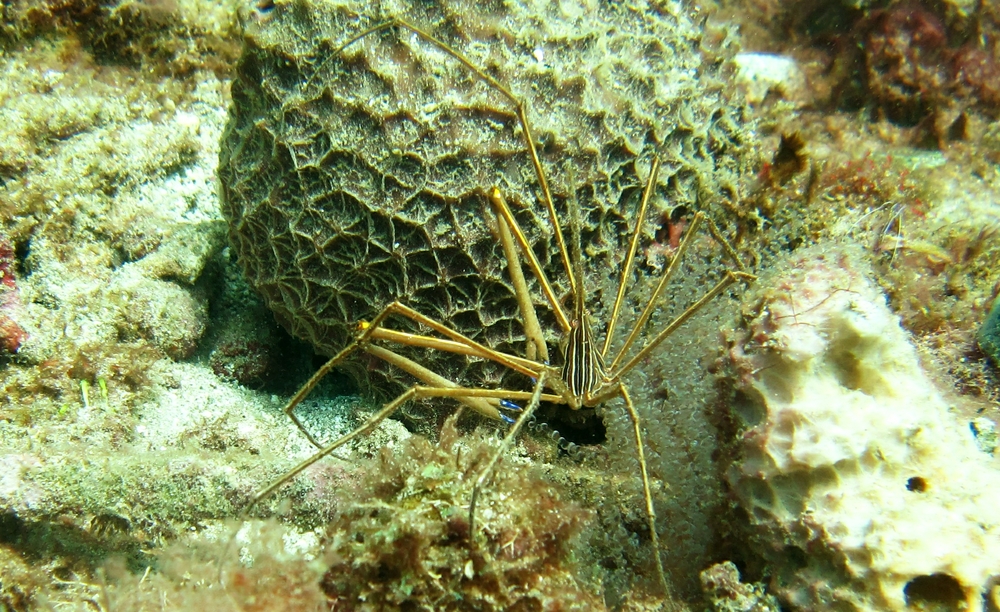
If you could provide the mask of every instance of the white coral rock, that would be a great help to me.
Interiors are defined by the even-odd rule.
[[[806,79],[801,69],[793,58],[776,54],[743,52],[736,55],[734,61],[737,67],[736,82],[744,92],[748,103],[754,105],[759,104],[765,100],[770,93],[775,93],[788,100],[795,100],[802,97],[806,89]]]
[[[790,604],[804,609],[903,610],[909,607],[978,611],[989,609],[991,593],[1000,581],[1000,469],[990,456],[978,450],[970,430],[949,413],[949,404],[922,368],[914,346],[857,258],[843,253],[813,253],[800,257],[757,286],[763,287],[751,309],[747,335],[733,346],[733,363],[743,374],[743,417],[750,426],[741,439],[741,457],[729,468],[732,487],[755,525],[775,574],[772,586]]]

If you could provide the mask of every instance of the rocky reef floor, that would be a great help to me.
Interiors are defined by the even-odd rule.
[[[998,14],[988,3],[896,3],[822,13],[817,2],[669,4],[699,15],[708,61],[721,62],[752,137],[744,172],[724,206],[730,234],[760,279],[752,288],[726,296],[708,322],[673,345],[700,386],[697,414],[666,417],[649,445],[666,467],[691,463],[701,479],[656,478],[660,538],[675,591],[666,602],[655,579],[640,485],[629,466],[627,439],[566,452],[539,427],[519,441],[484,494],[482,538],[470,537],[464,511],[475,475],[498,443],[502,428],[474,417],[448,421],[449,410],[408,413],[318,464],[240,520],[254,494],[314,451],[280,408],[323,360],[281,328],[242,278],[219,206],[216,167],[244,25],[272,4],[229,0],[16,0],[3,6],[0,46],[0,610],[389,610],[393,609],[1000,610],[1000,526],[993,510],[1000,487],[998,365],[977,345],[977,334],[1000,290],[1000,116]],[[354,429],[379,406],[376,397],[335,376],[308,398],[301,411],[311,431],[327,441]],[[657,410],[685,383],[643,380],[663,388]]]

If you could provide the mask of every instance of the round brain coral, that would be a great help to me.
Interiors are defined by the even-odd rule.
[[[438,48],[410,32],[395,27],[371,34],[337,54],[344,41],[389,17],[404,16],[471,59],[523,100],[558,210],[565,220],[569,198],[578,200],[590,308],[598,318],[611,302],[607,287],[615,286],[638,201],[654,153],[664,160],[650,219],[656,221],[677,204],[708,211],[735,193],[742,152],[739,111],[727,103],[718,77],[721,62],[703,57],[700,31],[682,3],[601,3],[587,11],[570,3],[526,2],[378,2],[281,0],[249,21],[220,158],[223,211],[229,223],[231,243],[248,278],[285,327],[327,354],[345,346],[359,320],[369,319],[395,298],[495,348],[520,352],[523,336],[516,302],[484,192],[496,185],[502,190],[561,297],[568,291],[517,114],[508,100]],[[419,358],[427,367],[470,384],[495,383],[500,375],[488,364],[436,353]],[[553,321],[535,290],[543,324]],[[647,223],[646,240],[653,240],[656,223]]]

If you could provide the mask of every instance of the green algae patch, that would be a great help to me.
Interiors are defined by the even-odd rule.
[[[1000,366],[1000,297],[994,303],[992,308],[978,333],[978,344],[980,348],[996,365]]]

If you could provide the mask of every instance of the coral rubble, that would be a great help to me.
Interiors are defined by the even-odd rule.
[[[368,473],[353,497],[329,526],[329,558],[333,559],[321,582],[335,610],[496,610],[525,609],[604,610],[597,585],[584,583],[573,572],[574,545],[580,544],[578,536],[592,514],[563,500],[553,487],[521,465],[509,465],[495,476],[479,509],[477,533],[469,534],[467,505],[472,486],[493,448],[483,445],[460,451],[454,422],[447,423],[436,446],[417,436],[407,441],[399,453],[381,452],[378,466]],[[576,548],[576,559],[587,559],[589,554]]]
[[[180,77],[189,76],[206,68],[223,72],[228,69],[238,48],[234,35],[237,24],[234,18],[237,2],[231,0],[119,0],[112,2],[101,0],[12,0],[5,3],[0,21],[0,43],[17,43],[35,38],[43,38],[54,33],[79,41],[99,60],[114,64],[141,65]]]
[[[719,0],[726,9],[740,15],[744,28],[743,43],[753,50],[792,56],[804,72],[808,102],[814,106],[804,114],[829,119],[841,112],[854,113],[853,128],[866,124],[878,130],[885,140],[893,139],[917,148],[943,150],[960,143],[980,143],[988,140],[1000,110],[1000,11],[995,3],[960,0],[903,0],[828,2],[821,0],[765,1]]]
[[[736,565],[727,561],[712,566],[702,572],[700,576],[704,592],[711,603],[715,612],[778,612],[781,608],[773,595],[766,594],[763,586],[758,584],[746,584],[740,581],[740,575]]]
[[[922,368],[915,349],[854,249],[829,249],[798,252],[768,274],[745,311],[746,327],[735,339],[731,353],[741,391],[733,409],[748,428],[735,443],[739,456],[728,471],[732,489],[751,521],[759,549],[770,565],[773,590],[792,606],[811,609],[901,610],[933,605],[952,610],[984,610],[1000,575],[1000,522],[995,511],[1000,503],[1000,466],[977,447],[968,425],[959,425],[949,410],[949,402]]]
[[[124,33],[107,2],[7,2],[0,18],[0,264],[0,334],[9,349],[17,339],[17,353],[0,358],[0,609],[86,609],[103,564],[120,557],[128,570],[141,572],[157,564],[151,551],[182,534],[234,515],[262,480],[279,474],[305,449],[285,422],[273,417],[280,401],[221,383],[196,357],[212,323],[209,306],[225,236],[215,194],[214,166],[225,110],[224,52],[187,44],[184,77],[159,63],[155,52],[96,58],[100,27],[110,40]],[[126,33],[163,46],[183,32],[207,32],[216,18],[225,17],[217,43],[236,27],[235,2],[211,3],[215,8],[200,15],[188,11],[192,2],[160,2],[162,30]],[[308,503],[304,515],[318,522],[321,507]],[[11,332],[10,319],[25,331]],[[94,9],[77,14],[72,6]]]

